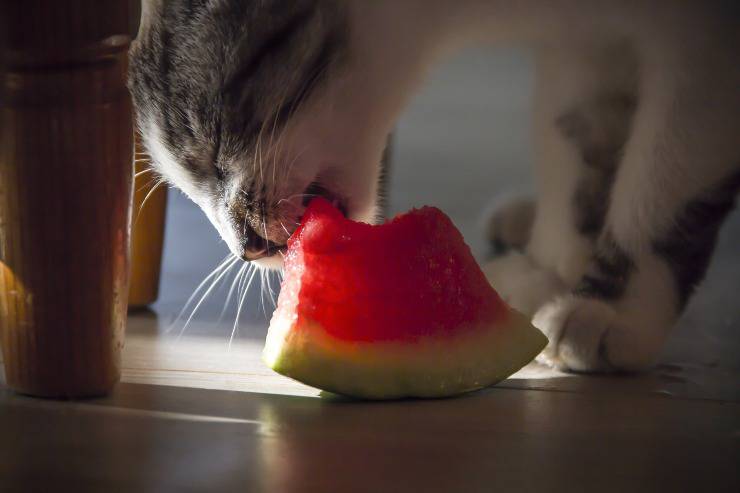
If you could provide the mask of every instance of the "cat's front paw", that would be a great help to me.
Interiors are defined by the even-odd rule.
[[[567,296],[547,303],[538,310],[533,318],[533,324],[548,337],[549,343],[537,358],[539,362],[560,370],[591,371],[608,371],[611,367],[605,353],[606,338],[610,325],[614,321],[616,314],[612,307],[600,301],[572,296]]]
[[[542,306],[533,317],[533,324],[543,332],[549,339],[548,345],[537,358],[539,362],[560,370],[569,370],[583,372],[642,371],[653,364],[659,346],[649,343],[644,332],[636,321],[628,321],[612,304],[599,299],[568,295],[554,300]]]

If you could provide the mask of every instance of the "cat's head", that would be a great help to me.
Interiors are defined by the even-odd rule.
[[[371,221],[375,219],[380,161],[390,123],[379,106],[362,96],[361,70],[358,74],[346,3],[341,0],[313,0],[275,1],[219,0],[207,1],[157,0],[145,3],[141,29],[131,51],[129,81],[140,131],[154,168],[202,208],[234,254],[248,260],[260,259],[267,265],[279,263],[279,252],[300,220],[307,200],[316,194],[328,197],[352,219]]]

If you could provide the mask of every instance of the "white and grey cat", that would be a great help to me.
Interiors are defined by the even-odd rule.
[[[130,83],[145,144],[157,171],[201,206],[235,255],[269,265],[279,265],[280,251],[301,217],[306,197],[319,194],[329,197],[353,219],[375,221],[381,158],[389,131],[432,64],[472,43],[527,43],[538,51],[535,115],[537,202],[515,201],[501,207],[491,220],[492,240],[509,251],[484,268],[507,301],[531,315],[551,341],[538,359],[555,367],[581,371],[644,369],[653,363],[666,337],[705,272],[720,227],[740,187],[740,9],[737,1],[507,0],[216,0],[208,1],[161,0],[145,3],[141,29],[131,52]]]

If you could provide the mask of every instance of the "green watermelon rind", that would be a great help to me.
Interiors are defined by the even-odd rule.
[[[451,335],[432,337],[411,342],[358,342],[340,341],[326,334],[322,327],[316,321],[280,318],[271,322],[262,358],[268,366],[277,372],[306,384],[331,392],[364,399],[431,398],[447,397],[488,387],[505,379],[533,360],[547,344],[547,338],[521,313],[510,308],[505,318],[490,326],[462,328]]]

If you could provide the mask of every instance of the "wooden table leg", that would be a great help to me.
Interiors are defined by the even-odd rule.
[[[62,2],[38,0],[0,0],[0,337],[8,386],[20,392],[41,396],[70,397],[105,394],[119,379],[127,299],[133,144],[131,105],[125,85],[126,53],[129,43],[129,2],[125,0],[69,0]]]

